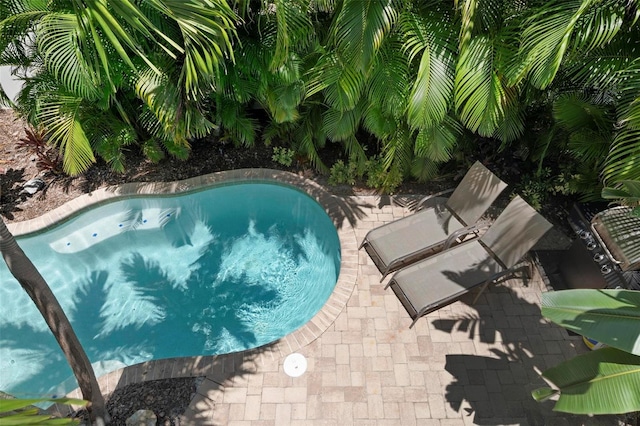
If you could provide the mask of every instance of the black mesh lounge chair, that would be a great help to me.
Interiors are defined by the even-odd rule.
[[[422,207],[427,201],[440,200],[440,204],[423,209],[414,214],[378,227],[368,232],[360,246],[364,248],[382,275],[381,281],[391,272],[441,250],[447,240],[452,241],[474,233],[477,229],[475,224],[507,185],[479,162],[475,162],[455,189],[424,198],[417,204]],[[452,191],[451,196],[443,203],[439,196]]]
[[[391,287],[413,320],[411,327],[423,316],[453,302],[476,286],[483,285],[473,304],[489,284],[517,270],[516,266],[520,260],[552,226],[520,197],[515,197],[482,237],[461,244],[405,268],[395,273],[386,287]]]

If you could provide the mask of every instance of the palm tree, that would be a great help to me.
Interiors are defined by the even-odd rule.
[[[0,217],[0,250],[9,270],[32,300],[42,315],[61,348],[77,380],[84,399],[90,402],[87,407],[95,424],[103,424],[108,418],[103,397],[90,362],[58,301],[44,279],[19,246]]]
[[[529,84],[537,89],[544,90],[547,97],[553,99],[555,119],[559,129],[564,132],[566,146],[578,159],[596,171],[602,184],[619,190],[623,181],[640,180],[640,59],[635,49],[640,41],[638,29],[640,2],[623,0],[600,2],[588,0],[550,1],[531,7],[528,18],[523,22],[519,59],[509,80],[513,84]]]

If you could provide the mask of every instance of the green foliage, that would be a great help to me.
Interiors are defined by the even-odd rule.
[[[602,198],[610,200],[622,205],[633,207],[632,214],[640,217],[640,181],[622,180],[617,187],[606,187],[602,189]]]
[[[288,167],[292,165],[294,154],[295,156],[295,151],[289,148],[281,147],[273,147],[273,151],[272,160],[284,166]]]
[[[328,181],[330,185],[337,185],[342,184],[355,185],[356,181],[359,177],[357,164],[350,160],[346,165],[343,160],[337,160],[331,168]]]
[[[619,414],[628,413],[640,410],[640,394],[638,386],[640,382],[640,357],[612,348],[603,348],[567,361],[545,371],[543,377],[555,385],[559,389],[545,388],[540,388],[533,391],[532,396],[538,401],[543,401],[553,396],[560,396],[554,407],[554,410],[576,414]]]
[[[616,414],[640,411],[640,292],[628,290],[588,290],[571,290],[543,293],[542,298],[542,314],[554,322],[570,330],[596,340],[610,346],[573,358],[545,371],[542,376],[555,387],[535,389],[531,394],[537,401],[543,401],[553,396],[560,396],[553,410],[579,414]]]
[[[398,186],[402,183],[403,177],[398,168],[394,167],[387,169],[385,166],[383,158],[375,157],[367,161],[366,167],[367,185],[378,190],[383,193],[393,193]]]
[[[537,173],[523,175],[520,182],[516,186],[514,190],[519,194],[535,209],[539,211],[541,210],[551,194],[571,195],[576,193],[576,177],[567,172],[564,172],[554,176],[550,168],[544,168]]]
[[[403,178],[400,172],[396,169],[386,170],[383,157],[376,156],[367,160],[363,163],[358,162],[354,157],[346,163],[342,160],[337,160],[331,168],[329,178],[329,185],[335,185],[342,184],[355,185],[358,180],[364,178],[368,187],[376,189],[383,193],[392,193],[402,182]]]
[[[225,0],[197,0],[187,4],[173,0],[152,0],[140,5],[129,0],[99,1],[94,0],[50,2],[18,0],[6,4],[0,11],[0,65],[11,65],[26,83],[16,102],[16,110],[34,127],[44,127],[50,144],[57,146],[62,154],[65,173],[74,175],[83,172],[95,161],[95,153],[104,154],[107,161],[120,171],[123,167],[121,147],[132,142],[129,136],[122,140],[123,123],[134,133],[138,142],[156,138],[168,153],[182,158],[188,153],[188,139],[205,136],[214,127],[204,115],[205,95],[214,89],[222,62],[233,60],[232,44],[237,17]],[[108,126],[93,126],[97,116],[108,117]]]
[[[28,82],[17,103],[18,111],[33,125],[46,127],[51,143],[60,148],[67,173],[81,173],[100,156],[118,170],[124,169],[124,146],[138,145],[156,161],[167,154],[186,158],[191,140],[216,132],[224,140],[249,147],[259,140],[289,147],[307,158],[318,171],[328,171],[319,154],[327,140],[341,143],[347,158],[355,156],[364,163],[364,140],[375,137],[376,153],[383,163],[372,182],[377,187],[393,188],[402,177],[432,178],[439,165],[452,159],[465,133],[494,139],[493,151],[518,147],[535,134],[547,134],[541,153],[530,161],[567,163],[569,154],[581,166],[561,171],[565,183],[548,183],[541,176],[525,191],[540,204],[547,187],[563,186],[562,192],[583,188],[617,187],[622,180],[640,180],[640,73],[638,18],[626,0],[599,1],[582,0],[523,3],[466,1],[453,4],[440,1],[393,0],[388,2],[279,0],[267,2],[213,0],[132,2],[128,0],[101,2],[94,0],[50,2],[15,0],[0,11],[0,65],[13,64]],[[554,118],[546,123],[539,114]],[[97,117],[106,124],[96,125]]]
[[[45,426],[48,425],[75,425],[80,423],[77,420],[65,418],[55,418],[49,415],[40,414],[40,410],[32,405],[34,404],[47,402],[70,405],[85,406],[87,401],[66,398],[56,399],[51,399],[43,398],[41,399],[0,399],[0,424],[5,425],[32,425],[36,424]]]

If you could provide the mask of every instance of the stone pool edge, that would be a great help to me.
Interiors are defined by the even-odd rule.
[[[358,247],[354,228],[339,199],[328,192],[314,181],[289,172],[269,169],[238,169],[209,174],[174,182],[140,182],[102,188],[76,198],[37,218],[21,222],[8,224],[9,230],[16,236],[42,231],[73,216],[85,208],[109,201],[144,195],[159,195],[178,194],[228,184],[254,182],[284,184],[297,188],[312,197],[324,208],[336,227],[341,247],[341,259],[340,272],[334,290],[323,306],[306,324],[275,342],[254,349],[222,355],[186,357],[154,360],[119,369],[99,377],[98,381],[103,395],[108,395],[117,389],[131,384],[160,379],[196,377],[206,377],[199,386],[188,410],[192,410],[200,404],[219,402],[225,387],[230,385],[234,376],[249,374],[256,371],[259,365],[276,360],[281,361],[286,356],[310,344],[322,335],[334,322],[346,306],[354,290],[358,276]],[[69,414],[70,408],[66,406],[53,406],[49,411],[64,415]],[[72,398],[82,398],[78,388],[66,395]]]

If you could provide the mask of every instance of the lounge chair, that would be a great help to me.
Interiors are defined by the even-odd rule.
[[[515,197],[482,237],[461,244],[405,268],[395,273],[385,288],[390,286],[413,320],[411,327],[423,316],[453,302],[476,286],[483,286],[473,302],[473,304],[489,284],[515,271],[519,261],[552,226],[520,197]]]
[[[391,272],[441,250],[447,240],[461,239],[477,231],[476,223],[507,185],[478,161],[468,171],[455,190],[450,190],[424,198],[418,204],[418,208],[428,201],[440,201],[436,205],[420,210],[416,213],[373,229],[367,233],[359,248],[364,248],[382,275],[381,281]],[[452,192],[451,196],[443,203],[440,195]]]

